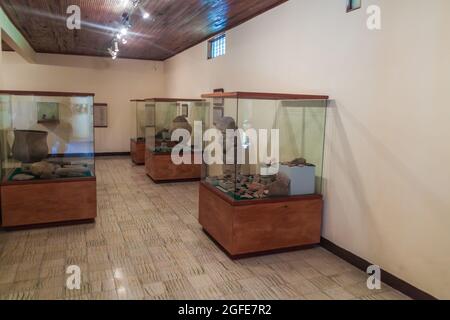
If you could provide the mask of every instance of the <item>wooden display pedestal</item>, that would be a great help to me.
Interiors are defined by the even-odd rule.
[[[172,161],[170,153],[164,154],[157,154],[150,152],[147,149],[145,152],[145,157],[146,173],[154,182],[159,183],[167,182],[186,181],[191,181],[200,180],[201,176],[201,165],[191,164],[187,164],[175,165]],[[194,155],[192,152],[192,164],[193,162]]]
[[[243,201],[236,201],[207,183],[201,181],[199,197],[199,220],[206,233],[216,241],[226,252],[232,258],[239,258],[244,256],[261,254],[313,245],[320,244],[322,218],[323,200],[321,195],[301,196]]]
[[[131,139],[131,143],[130,147],[131,153],[131,158],[133,162],[137,165],[144,165],[145,163],[145,142],[146,141],[142,140]]]
[[[95,219],[97,215],[96,178],[71,179],[63,179],[44,181],[12,182],[4,182],[1,187],[2,227],[11,228],[49,224],[65,224],[68,222],[84,222]]]

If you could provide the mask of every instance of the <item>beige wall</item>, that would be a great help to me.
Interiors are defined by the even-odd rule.
[[[135,109],[130,107],[129,100],[133,98],[143,98],[164,95],[164,64],[160,62],[120,59],[113,61],[109,58],[100,58],[60,55],[36,54],[37,64],[31,64],[22,59],[18,54],[4,51],[2,70],[4,77],[4,88],[16,90],[32,90],[74,92],[91,92],[96,94],[94,101],[108,103],[109,119],[109,128],[96,128],[96,152],[126,152],[130,150],[129,139],[135,135],[136,127]]]
[[[379,4],[382,9],[382,31],[369,31],[366,27],[365,9],[345,14],[345,1],[315,0],[293,0],[228,32],[227,55],[210,61],[206,60],[206,43],[196,46],[166,62],[168,96],[194,96],[222,87],[227,91],[238,90],[320,93],[330,94],[333,100],[329,115],[326,151],[326,205],[323,236],[356,254],[381,266],[388,271],[439,298],[450,298],[450,200],[449,193],[450,171],[450,150],[447,141],[450,137],[450,110],[447,99],[450,74],[450,0],[401,0],[363,1],[364,5]]]
[[[3,69],[2,60],[3,55],[2,46],[2,30],[0,26],[0,90],[3,89]]]

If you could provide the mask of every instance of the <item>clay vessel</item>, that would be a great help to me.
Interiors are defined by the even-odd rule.
[[[14,143],[12,149],[13,158],[24,163],[32,163],[39,162],[48,157],[49,148],[48,150],[47,140],[48,132],[44,131],[24,130],[15,130],[14,133],[15,138]]]

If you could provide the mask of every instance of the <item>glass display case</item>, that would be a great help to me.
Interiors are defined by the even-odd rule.
[[[201,173],[201,164],[188,164],[174,165],[170,156],[173,148],[180,143],[177,141],[172,141],[172,133],[178,129],[186,129],[191,135],[191,139],[187,142],[193,154],[200,151],[193,148],[195,136],[195,132],[194,128],[195,122],[201,122],[204,129],[208,127],[210,118],[209,114],[210,110],[208,105],[205,101],[197,99],[159,99],[150,99],[146,101],[144,118],[145,122],[146,160],[147,174],[155,181],[166,181],[200,179]]]
[[[231,254],[242,254],[316,243],[320,240],[320,229],[322,198],[322,177],[324,154],[325,129],[328,97],[319,95],[259,93],[238,92],[234,93],[217,93],[203,95],[215,109],[221,107],[221,113],[214,112],[215,120],[210,122],[217,138],[210,143],[215,145],[214,152],[205,152],[205,162],[203,166],[200,199],[200,221],[204,228]],[[233,221],[233,226],[229,226],[228,231],[241,222],[241,228],[254,217],[253,225],[247,225],[247,235],[241,235],[240,243],[235,242],[238,231],[234,230],[229,239],[224,239],[223,227],[224,215],[229,215],[229,221]],[[315,215],[300,215],[306,210],[303,206],[309,202],[310,208],[316,208]],[[229,210],[218,211],[217,206],[210,202],[223,201]],[[301,226],[308,226],[311,236],[299,240],[298,235],[306,235]],[[256,236],[269,239],[265,245],[254,243]],[[297,220],[298,226],[284,226],[281,218],[292,223]],[[279,230],[267,231],[267,225],[279,225]],[[243,214],[249,212],[244,221],[239,221]],[[265,211],[270,205],[275,205],[269,211]],[[251,229],[260,230],[252,235]],[[291,241],[287,240],[292,231]]]
[[[145,131],[147,126],[147,122],[145,116],[146,115],[145,110],[147,101],[142,99],[135,99],[130,101],[131,107],[135,110],[136,118],[136,133],[134,137],[132,137],[130,142],[131,158],[133,162],[138,165],[142,165],[145,164]]]
[[[16,211],[20,209],[20,205],[14,202],[15,198],[23,196],[25,206],[36,194],[41,199],[46,199],[45,193],[50,193],[52,188],[42,189],[46,185],[57,183],[58,188],[62,188],[61,183],[80,182],[84,181],[95,184],[94,135],[93,116],[93,94],[5,91],[0,91],[0,112],[1,126],[0,147],[2,202],[3,225],[16,223],[20,218]],[[55,203],[57,191],[47,199],[48,207]],[[18,224],[33,224],[42,222],[32,218]],[[14,207],[15,219],[8,219],[10,205]],[[47,206],[41,201],[35,200],[34,207]],[[76,218],[73,214],[68,218]],[[24,186],[22,190],[17,186]],[[85,189],[92,191],[91,187]],[[67,200],[72,196],[66,196]],[[78,200],[83,198],[82,194]],[[33,189],[38,193],[34,194]]]
[[[223,117],[215,121],[213,128],[217,129],[222,135],[223,156],[222,163],[214,162],[205,166],[203,179],[208,183],[237,201],[242,200],[253,200],[284,196],[320,194],[322,189],[322,177],[327,99],[269,99],[260,98],[256,99],[231,97],[224,99],[224,113]],[[252,135],[246,130],[253,130],[255,137],[260,138],[263,129],[267,134],[266,150],[260,150],[259,140],[251,140]],[[226,130],[240,130],[234,140],[226,137]],[[227,153],[234,153],[233,159],[227,159]],[[276,144],[280,145],[277,150],[273,150]],[[274,130],[279,131],[277,137]]]

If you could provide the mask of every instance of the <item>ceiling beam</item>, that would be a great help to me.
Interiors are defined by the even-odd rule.
[[[0,21],[1,39],[6,43],[16,52],[20,55],[27,61],[30,63],[36,63],[36,53],[29,43],[21,33],[10,20],[1,7],[0,8]]]

